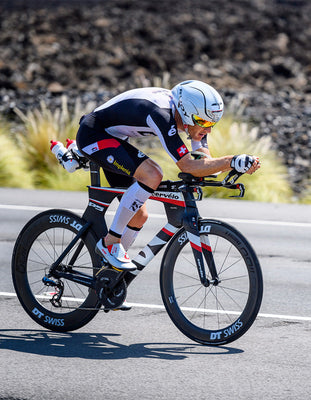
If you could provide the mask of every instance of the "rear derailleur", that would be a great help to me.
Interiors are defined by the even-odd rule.
[[[56,280],[54,280],[46,276],[44,278],[43,276],[42,282],[47,286],[51,286],[55,288],[55,292],[52,297],[49,301],[51,302],[54,307],[58,307],[58,308],[62,306],[62,303],[61,298],[63,294],[64,290],[64,285],[62,281],[58,279]]]

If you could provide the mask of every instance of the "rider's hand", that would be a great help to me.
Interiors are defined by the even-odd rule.
[[[236,155],[232,158],[230,166],[238,172],[241,173],[247,173],[251,174],[257,170],[260,166],[259,158],[244,154],[240,154],[242,155]]]

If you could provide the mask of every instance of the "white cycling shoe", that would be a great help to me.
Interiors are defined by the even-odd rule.
[[[97,242],[95,252],[105,258],[108,263],[112,266],[120,270],[125,271],[132,271],[136,270],[136,266],[132,262],[129,257],[122,244],[121,243],[117,243],[110,246],[106,247],[101,239]]]

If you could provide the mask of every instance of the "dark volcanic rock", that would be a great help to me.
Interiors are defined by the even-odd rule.
[[[0,112],[12,116],[12,107],[16,105],[22,109],[38,106],[39,99],[43,99],[52,107],[59,104],[59,95],[66,92],[72,100],[81,95],[84,102],[91,99],[101,102],[110,96],[126,89],[145,85],[164,84],[168,76],[170,87],[181,80],[195,78],[206,81],[215,86],[223,94],[227,104],[233,101],[241,115],[260,126],[262,135],[272,135],[275,146],[289,167],[293,185],[299,184],[298,192],[307,179],[311,177],[311,28],[311,2],[306,0],[221,0],[214,2],[207,0],[180,0],[177,4],[169,1],[135,0],[86,1],[68,0],[1,0],[0,8]]]

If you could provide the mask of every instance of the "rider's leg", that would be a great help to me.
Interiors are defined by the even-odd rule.
[[[133,244],[141,229],[147,220],[148,218],[147,208],[144,204],[133,217],[125,228],[122,235],[121,242],[126,252],[131,246]],[[130,187],[136,180],[134,177],[123,175],[118,174],[117,173],[106,170],[104,172],[106,178],[108,182],[111,187]]]
[[[147,221],[148,217],[147,208],[145,203],[134,216],[130,221],[124,230],[122,235],[121,242],[123,246],[126,251],[131,247],[138,235],[145,222]]]
[[[124,194],[121,201],[111,225],[109,233],[105,238],[105,243],[107,247],[115,243],[120,243],[123,232],[125,228],[152,193],[159,185],[163,176],[160,166],[152,160],[146,158],[135,171],[134,176],[137,180]],[[142,218],[143,214],[139,214],[137,218]]]
[[[162,172],[159,166],[136,148],[126,141],[111,136],[106,132],[101,130],[100,124],[96,125],[96,117],[93,114],[90,122],[90,117],[85,117],[82,121],[77,136],[77,143],[80,150],[104,169],[115,173],[121,176],[135,177],[136,181],[128,189],[122,197],[111,226],[111,230],[105,238],[99,240],[96,246],[96,252],[105,257],[107,261],[117,268],[130,270],[136,268],[129,258],[123,247],[119,244],[125,228],[136,213],[159,185],[162,179]]]

